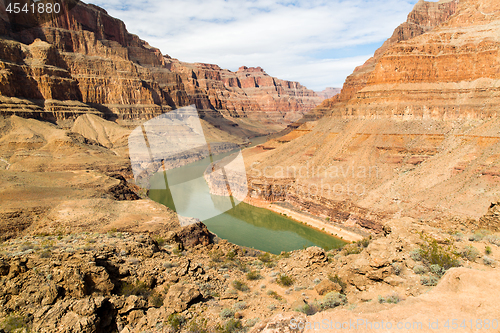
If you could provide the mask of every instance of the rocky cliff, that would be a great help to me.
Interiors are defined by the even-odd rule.
[[[279,199],[333,221],[361,226],[367,221],[376,222],[388,216],[409,216],[437,221],[453,217],[476,219],[484,215],[491,202],[497,202],[500,185],[498,158],[500,154],[500,139],[497,116],[500,98],[498,81],[500,77],[500,3],[483,0],[469,0],[460,2],[418,3],[409,18],[422,24],[405,24],[397,29],[392,38],[402,40],[375,54],[373,65],[364,65],[347,80],[342,93],[322,106],[329,106],[327,115],[318,121],[316,127],[274,141],[273,145],[261,146],[262,152],[247,156],[251,175],[251,194],[266,199],[261,184],[278,184],[285,178],[287,187]],[[359,86],[353,83],[355,78],[363,78]]]
[[[148,119],[177,107],[194,104],[202,111],[202,116],[214,125],[227,131],[242,136],[252,136],[281,129],[307,112],[321,101],[314,92],[295,82],[284,81],[269,76],[263,70],[243,67],[236,73],[208,64],[188,64],[169,57],[136,36],[128,33],[123,22],[108,15],[104,9],[79,2],[71,9],[63,5],[62,14],[34,28],[14,31],[14,22],[9,22],[8,17],[0,16],[0,65],[2,69],[0,85],[1,109],[2,114],[14,114],[58,121],[76,118],[79,114],[91,113],[131,125],[140,120]]]
[[[373,72],[380,59],[385,53],[389,49],[400,42],[408,40],[430,31],[447,20],[452,15],[455,13],[458,7],[458,0],[442,0],[438,2],[428,2],[420,0],[408,16],[407,21],[403,23],[395,29],[392,36],[375,52],[374,56],[369,59],[362,65],[356,68],[352,74],[347,77],[340,94],[323,102],[315,111],[312,116],[318,117],[328,112],[340,102],[346,102],[353,98],[357,92],[364,88],[368,83]]]

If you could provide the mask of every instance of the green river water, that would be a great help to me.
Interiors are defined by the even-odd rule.
[[[177,211],[180,215],[199,218],[214,234],[235,244],[273,253],[278,254],[282,251],[290,251],[311,246],[319,246],[326,249],[342,247],[346,242],[302,224],[269,210],[252,206],[243,202],[237,202],[233,209],[228,197],[212,196],[202,174],[211,162],[210,157],[178,168],[167,171],[170,186],[166,190],[150,189],[149,194],[151,199]],[[165,176],[162,172],[152,177],[151,184],[165,184]],[[264,142],[266,138],[257,138],[252,140],[252,146]],[[212,157],[216,161],[230,155],[230,152]]]

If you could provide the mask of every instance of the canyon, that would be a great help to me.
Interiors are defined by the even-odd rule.
[[[500,104],[498,80],[500,76],[500,45],[499,4],[484,0],[418,2],[408,18],[367,62],[348,77],[340,94],[324,102],[309,115],[289,129],[289,133],[256,148],[247,157],[246,162],[250,171],[250,187],[254,197],[266,200],[279,200],[336,223],[382,232],[382,221],[392,216],[409,216],[436,224],[466,224],[481,217],[498,197],[500,181],[498,170],[500,152],[497,111]],[[271,196],[272,192],[280,194],[278,198]]]
[[[259,67],[242,67],[235,73],[215,65],[199,63],[186,63],[170,57],[127,31],[123,22],[108,15],[105,10],[96,6],[77,2],[62,5],[62,14],[36,27],[19,31],[13,29],[7,17],[0,17],[0,35],[4,36],[0,42],[0,64],[2,69],[0,91],[2,114],[49,120],[67,127],[81,114],[93,114],[119,123],[126,126],[133,126],[173,109],[193,104],[198,108],[202,117],[214,126],[242,138],[251,137],[278,131],[300,118],[323,100],[313,92],[298,83],[278,79],[270,76]]]
[[[166,55],[127,31],[123,22],[108,15],[104,9],[79,2],[37,28],[15,31],[5,16],[0,16],[0,253],[0,331],[78,332],[206,332],[211,331],[290,332],[290,322],[314,322],[335,318],[391,322],[481,318],[492,320],[499,310],[494,306],[499,277],[500,243],[500,143],[499,96],[500,4],[490,0],[442,0],[433,3],[420,0],[404,22],[372,57],[348,77],[340,93],[318,105],[323,98],[299,84],[271,77],[260,67],[241,67],[236,73],[211,64],[182,62]],[[243,150],[249,194],[245,201],[293,216],[308,216],[328,227],[352,231],[362,239],[338,249],[308,248],[274,255],[230,243],[209,232],[202,222],[182,227],[175,212],[149,199],[147,190],[134,184],[127,140],[135,127],[165,112],[193,103],[200,112],[202,129],[208,142],[232,142],[244,147],[252,137],[275,132],[268,142]],[[215,194],[225,185],[218,177],[209,181]],[[176,130],[182,138],[190,129],[180,125]]]

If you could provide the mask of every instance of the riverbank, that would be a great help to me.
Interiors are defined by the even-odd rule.
[[[307,214],[296,211],[270,203],[266,201],[253,198],[247,198],[244,202],[255,207],[264,208],[279,214],[283,214],[295,221],[306,225],[319,231],[325,232],[335,237],[348,242],[354,242],[362,240],[364,237],[361,235],[356,233],[331,224],[323,222],[319,218],[315,218]]]

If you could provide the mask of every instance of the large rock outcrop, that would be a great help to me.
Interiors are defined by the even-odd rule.
[[[366,86],[378,62],[388,49],[400,42],[405,41],[423,34],[430,31],[444,22],[452,15],[456,12],[458,5],[458,0],[442,0],[436,3],[432,2],[428,2],[420,0],[408,16],[407,21],[403,23],[395,29],[392,36],[375,52],[374,56],[369,59],[362,65],[357,67],[351,75],[347,77],[342,89],[340,93],[332,98],[324,101],[309,117],[318,117],[327,113],[334,107],[338,106],[340,102],[346,102],[355,97],[355,94]]]
[[[298,118],[322,101],[315,93],[296,82],[283,81],[269,76],[260,68],[242,68],[236,72],[221,69],[218,65],[185,63],[169,57],[136,36],[128,33],[123,22],[108,15],[104,9],[79,2],[70,10],[63,4],[63,14],[35,28],[15,32],[6,17],[0,17],[0,47],[0,62],[1,74],[0,93],[2,114],[41,118],[56,121],[75,118],[82,114],[92,113],[129,125],[148,119],[178,107],[195,104],[205,118],[214,125],[228,132],[244,136],[253,136],[279,130]]]
[[[484,215],[490,203],[498,201],[500,138],[497,115],[500,99],[498,80],[500,76],[500,7],[499,3],[483,0],[468,0],[457,3],[453,1],[433,3],[419,2],[409,17],[409,22],[422,22],[418,24],[407,23],[398,28],[392,38],[394,43],[376,53],[373,64],[359,69],[347,80],[342,93],[322,106],[328,106],[326,116],[317,121],[314,128],[298,133],[304,125],[288,135],[260,148],[261,152],[247,157],[251,178],[251,194],[266,200],[259,188],[278,186],[286,179],[287,186],[279,198],[317,215],[348,225],[362,225],[366,221],[378,221],[377,216],[406,215],[428,220],[455,217],[476,219]],[[359,85],[353,83],[354,78],[362,78]]]

